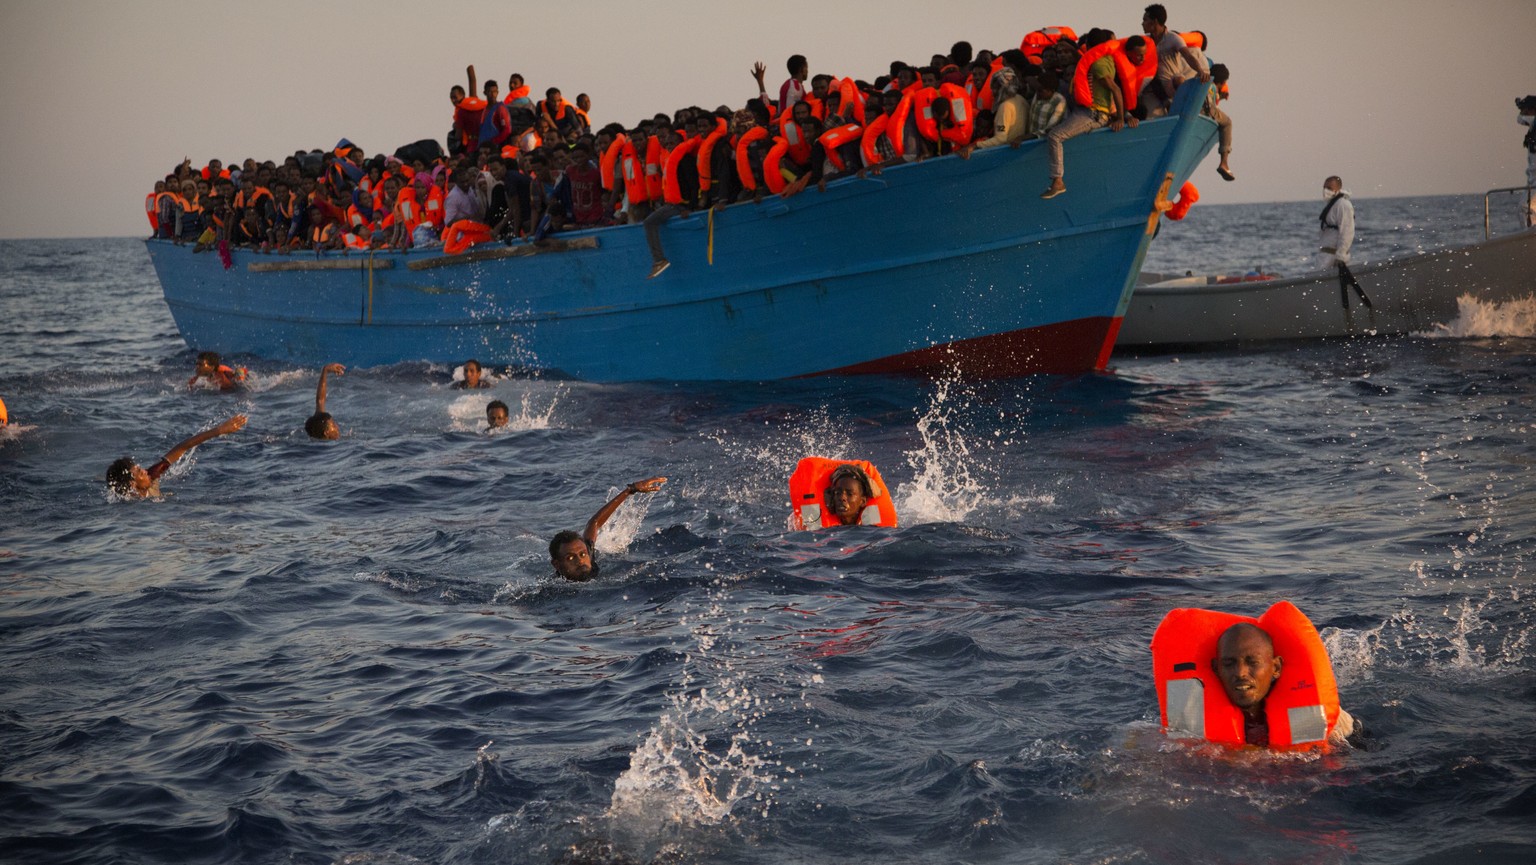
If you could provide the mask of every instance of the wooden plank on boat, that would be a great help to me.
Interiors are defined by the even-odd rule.
[[[408,262],[408,269],[418,270],[501,259],[584,249],[595,249],[599,247],[598,237],[584,237],[570,240],[551,240],[537,244],[521,244],[514,246],[502,246],[490,249],[476,250],[456,255],[438,257]]]
[[[367,270],[371,264],[367,258],[355,257],[351,258],[336,258],[312,260],[255,262],[248,264],[248,270],[252,272],[316,271],[331,270]],[[371,265],[373,269],[390,269],[394,266],[392,259],[373,259]]]

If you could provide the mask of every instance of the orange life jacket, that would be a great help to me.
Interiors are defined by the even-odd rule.
[[[699,178],[699,189],[701,193],[709,190],[712,184],[712,157],[713,151],[720,141],[728,136],[727,130],[717,125],[717,129],[704,138],[697,151],[697,166]]]
[[[433,226],[435,230],[442,232],[444,217],[444,194],[438,185],[434,184],[429,187],[426,201],[423,207],[423,218]]]
[[[939,95],[950,103],[950,125],[939,129],[939,135],[954,146],[963,146],[970,143],[974,133],[975,108],[964,88],[954,84],[945,83],[939,89]]]
[[[663,171],[663,200],[668,204],[679,205],[685,203],[679,185],[677,173],[684,159],[698,150],[701,140],[695,136],[681,143],[668,152]]]
[[[854,79],[850,76],[839,80],[834,80],[833,85],[841,96],[840,111],[844,117],[852,117],[862,126],[865,122],[865,100]]]
[[[349,231],[342,235],[343,241],[343,245],[348,249],[365,251],[369,249],[369,242],[366,237],[353,231]]]
[[[599,165],[601,187],[610,191],[614,188],[615,170],[622,154],[624,145],[629,141],[625,134],[618,134],[601,156]]]
[[[413,232],[422,219],[421,207],[413,187],[404,187],[399,192],[392,212],[393,220],[396,224],[403,224],[408,232]]]
[[[783,137],[775,137],[773,145],[765,156],[763,167],[763,172],[765,184],[770,192],[776,194],[782,192],[787,185],[787,181],[783,176],[779,166],[783,158],[789,151],[789,144]]]
[[[1147,50],[1141,66],[1133,66],[1124,50],[1125,40],[1110,40],[1091,48],[1082,55],[1074,71],[1072,86],[1072,96],[1083,107],[1092,109],[1093,101],[1089,70],[1093,63],[1107,55],[1114,57],[1117,80],[1122,94],[1124,111],[1128,113],[1135,109],[1137,102],[1137,95],[1144,80],[1155,76],[1157,68],[1156,48],[1150,40],[1146,40]]]
[[[1179,192],[1178,199],[1167,213],[1168,218],[1175,221],[1179,221],[1183,219],[1191,208],[1199,199],[1199,192],[1193,181],[1184,183]]]
[[[531,153],[539,149],[543,144],[542,136],[538,133],[536,128],[530,127],[520,135],[518,146],[523,153]]]
[[[882,114],[866,126],[862,134],[861,150],[864,166],[870,167],[880,164],[882,160],[877,147],[877,143],[879,136],[885,133],[891,118],[889,114]]]
[[[354,204],[347,207],[346,214],[349,225],[354,229],[363,228],[372,231],[374,225],[369,218]]]
[[[939,132],[936,120],[932,111],[932,103],[940,98],[938,89],[925,87],[916,91],[909,97],[904,97],[903,102],[910,100],[909,110],[915,118],[917,130],[922,137],[933,142],[939,141]]]
[[[153,231],[158,231],[159,225],[158,208],[158,204],[161,197],[167,193],[162,192],[160,193],[151,192],[146,196],[145,203],[146,214]]]
[[[818,140],[823,148],[829,163],[839,172],[850,170],[850,166],[846,165],[839,151],[841,147],[862,139],[862,127],[856,123],[849,123],[834,128],[822,134]]]
[[[742,135],[736,145],[736,165],[738,176],[745,190],[757,190],[757,182],[751,168],[749,153],[749,145],[768,137],[770,132],[766,127],[754,126]]]
[[[791,520],[795,530],[819,529],[825,526],[841,525],[840,521],[826,505],[825,496],[831,475],[841,465],[854,465],[861,469],[869,479],[872,495],[868,498],[859,524],[896,527],[898,523],[895,509],[889,491],[876,468],[866,460],[841,460],[816,457],[805,457],[800,460],[789,480],[792,511]]]
[[[487,242],[493,239],[492,229],[483,223],[467,219],[461,219],[449,226],[443,234],[444,252],[449,255],[456,255],[462,253],[475,244]]]
[[[526,85],[509,91],[503,100],[504,104],[510,105],[514,102],[519,99],[528,97],[531,92],[530,86]]]
[[[1041,64],[1041,56],[1045,48],[1055,44],[1063,38],[1069,38],[1076,42],[1078,36],[1072,28],[1064,26],[1051,26],[1026,34],[1021,42],[1020,49],[1036,66]]]
[[[649,200],[648,186],[646,182],[645,162],[631,140],[626,139],[621,150],[620,167],[626,194],[631,205],[643,204]]]
[[[1281,600],[1257,619],[1201,609],[1172,609],[1163,619],[1152,638],[1153,672],[1164,730],[1178,731],[1235,748],[1245,745],[1243,712],[1231,703],[1211,662],[1217,658],[1219,636],[1235,623],[1249,623],[1262,628],[1272,639],[1275,655],[1282,659],[1281,674],[1275,679],[1263,705],[1269,728],[1269,747],[1281,750],[1326,749],[1340,712],[1335,676],[1325,646],[1311,622],[1291,602]]]
[[[790,158],[798,164],[804,165],[810,160],[812,144],[806,137],[800,125],[793,120],[790,114],[786,113],[781,124],[781,136],[787,144]]]
[[[329,245],[332,241],[335,235],[335,229],[336,227],[334,223],[326,223],[325,225],[319,226],[313,226],[311,229],[311,243],[319,245]]]
[[[647,141],[647,150],[644,163],[646,192],[647,197],[653,201],[661,201],[664,195],[663,182],[663,171],[668,155],[668,151],[662,147],[659,137],[653,136]]]
[[[1204,31],[1198,31],[1180,32],[1178,34],[1188,47],[1203,50],[1207,41]]]

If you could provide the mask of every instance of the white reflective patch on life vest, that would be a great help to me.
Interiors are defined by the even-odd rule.
[[[860,524],[865,525],[878,525],[881,519],[881,515],[878,506],[874,505],[869,505],[861,512]]]
[[[1205,738],[1205,717],[1203,701],[1203,683],[1199,678],[1171,679],[1166,684],[1166,728],[1179,730],[1200,738]]]
[[[821,507],[817,504],[806,504],[801,506],[800,511],[802,521],[808,530],[815,530],[822,527],[821,512]]]
[[[965,99],[956,97],[951,99],[952,112],[957,123],[964,123],[969,121],[969,102]]]
[[[1326,716],[1322,704],[1315,705],[1292,707],[1287,710],[1287,716],[1291,737],[1290,745],[1297,745],[1325,741],[1327,734]]]

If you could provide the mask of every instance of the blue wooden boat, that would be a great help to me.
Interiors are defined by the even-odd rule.
[[[1166,194],[1180,186],[1216,141],[1216,125],[1199,114],[1204,88],[1192,81],[1177,96],[1174,113],[1119,132],[1097,131],[1066,142],[1068,194],[1045,202],[1037,197],[1049,180],[1044,141],[897,166],[876,177],[843,179],[793,197],[746,204],[670,222],[661,233],[672,268],[648,280],[651,259],[640,226],[624,226],[563,233],[545,244],[479,247],[456,257],[433,251],[276,256],[237,249],[227,270],[216,255],[152,239],[147,245],[168,305],[189,347],[316,365],[330,361],[369,366],[416,360],[514,365],[596,381],[671,380],[759,380],[827,374],[955,372],[973,377],[1080,372],[1105,367]]]

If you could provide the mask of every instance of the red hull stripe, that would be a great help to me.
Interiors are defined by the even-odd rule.
[[[1120,317],[1091,317],[1071,321],[951,342],[847,366],[822,371],[811,375],[907,374],[937,374],[955,372],[967,378],[997,378],[1036,374],[1074,374],[1105,368],[1121,321]]]

